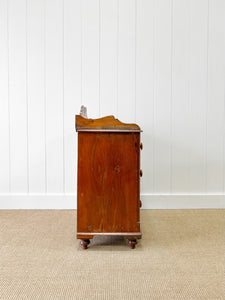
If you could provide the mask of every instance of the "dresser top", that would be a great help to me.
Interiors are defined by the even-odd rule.
[[[136,124],[129,124],[123,123],[117,119],[113,116],[108,116],[97,119],[94,119],[86,118],[80,115],[76,115],[76,126],[75,124],[76,131],[86,131],[90,132],[91,131],[112,132],[141,132],[141,131],[140,127]]]

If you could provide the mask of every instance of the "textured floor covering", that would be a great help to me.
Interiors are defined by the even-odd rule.
[[[17,211],[1,210],[0,215],[0,300],[15,299],[55,299],[105,299],[167,299],[171,300],[180,299],[225,299],[225,275],[224,271],[225,259],[225,210],[141,210],[141,221],[143,237],[134,251],[127,246],[127,241],[122,238],[115,238],[99,237],[95,238],[87,251],[81,249],[75,237],[76,211],[67,210],[26,210]]]

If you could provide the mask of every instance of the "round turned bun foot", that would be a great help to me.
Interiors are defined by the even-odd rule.
[[[88,243],[89,245],[90,241],[89,239],[84,239],[86,240],[81,240],[80,243],[81,246],[85,251],[88,247]]]
[[[134,249],[136,244],[137,244],[137,240],[135,239],[129,239],[128,243],[131,249]]]

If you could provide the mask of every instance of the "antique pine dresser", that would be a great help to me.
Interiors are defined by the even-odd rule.
[[[111,116],[104,117],[99,119],[90,119],[86,117],[86,108],[82,106],[80,115],[76,115],[76,130],[78,134],[77,203],[77,238],[81,240],[81,246],[86,250],[91,238],[98,235],[111,236],[122,236],[128,239],[128,243],[130,248],[134,249],[138,239],[141,239],[140,224],[140,177],[143,173],[140,169],[140,149],[142,149],[142,143],[140,143],[140,136],[141,130],[139,126],[135,124],[127,124],[123,123]]]

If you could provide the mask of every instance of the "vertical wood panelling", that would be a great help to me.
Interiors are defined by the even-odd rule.
[[[77,148],[77,137],[75,131],[75,114],[78,114],[82,103],[81,96],[81,25],[82,23],[81,6],[82,1],[78,0],[65,0],[64,15],[64,132],[65,154],[65,193],[75,193],[76,189],[76,170]]]
[[[117,115],[117,49],[118,35],[117,37],[118,21],[117,16],[118,2],[109,0],[100,0],[100,35],[99,39],[100,53],[100,116],[113,115]]]
[[[144,175],[141,181],[141,186],[143,193],[152,193],[154,180],[153,179],[154,174],[153,151],[154,140],[153,136],[154,132],[154,105],[153,107],[154,91],[154,34],[155,27],[154,20],[154,0],[142,0],[137,2],[137,23],[136,40],[137,46],[136,51],[136,121],[143,129],[148,128],[148,132],[144,132],[141,138],[144,146],[144,149],[141,154],[141,168],[143,169]]]
[[[46,20],[45,46],[46,64],[46,164],[47,186],[47,192],[64,192],[64,169],[63,165],[64,161],[64,156],[63,152],[64,146],[63,129],[64,125],[63,120],[64,103],[63,86],[63,10],[63,0],[46,0],[46,14],[45,12]]]
[[[190,149],[189,152],[189,176],[188,180],[189,184],[188,189],[190,193],[201,193],[205,192],[206,174],[206,162],[205,157],[206,153],[205,149],[206,141],[206,121],[207,95],[207,39],[208,17],[208,6],[205,0],[196,0],[198,1],[191,0],[189,6],[190,4],[190,63],[189,67],[190,85],[190,114],[188,123],[189,125],[189,129],[188,136]]]
[[[44,113],[45,109],[45,95],[44,68],[45,70],[44,62],[45,48],[44,50],[45,25],[44,15],[45,8],[44,0],[38,1],[27,0],[27,15],[27,70],[28,114],[28,152],[29,180],[29,192],[34,193],[41,192],[45,192],[45,117]]]
[[[99,117],[100,108],[99,107],[99,61],[100,63],[99,56],[99,34],[100,30],[99,15],[100,0],[83,0],[82,3],[82,103],[88,107],[88,114],[93,117]]]
[[[162,0],[156,1],[155,8],[156,20],[155,56],[155,86],[154,109],[154,189],[156,193],[171,192],[171,111],[172,107],[171,90],[171,85],[172,81],[171,74],[172,55],[171,51],[172,35],[171,21],[172,5],[173,1]]]
[[[76,194],[76,164],[77,138],[74,126],[74,117],[79,111],[81,104],[86,105],[88,109],[88,116],[92,118],[113,114],[124,122],[136,122],[143,128],[142,140],[144,145],[141,161],[144,174],[141,187],[142,194],[216,194],[225,192],[225,5],[224,0],[62,0],[1,0],[0,5],[0,164],[0,193]]]
[[[9,177],[9,116],[9,109],[8,111],[9,106],[8,97],[9,97],[8,90],[8,33],[8,2],[8,0],[0,1],[0,141],[1,139],[0,146],[0,191],[4,193],[10,192]]]
[[[190,147],[188,142],[190,142],[187,138],[189,123],[189,48],[189,12],[188,0],[173,0],[173,42],[172,55],[173,59],[172,74],[172,135],[171,139],[172,145],[171,167],[172,167],[171,173],[172,187],[172,192],[179,193],[185,193],[188,188],[188,155]]]
[[[119,3],[118,19],[119,17],[118,40],[119,44],[118,51],[118,115],[119,119],[125,122],[135,122],[135,109],[136,97],[135,93],[136,87],[135,77],[136,55],[135,51],[136,47],[136,43],[135,39],[136,35],[136,19],[135,15],[136,1],[134,0],[120,0]]]
[[[216,1],[209,0],[209,22],[208,27],[209,31],[208,36],[208,87],[207,124],[206,159],[207,165],[206,176],[206,191],[213,193],[223,193],[224,167],[224,136],[225,138],[224,125],[225,121],[224,117],[225,107],[225,95],[224,91],[225,77],[225,30],[224,32],[225,24],[225,1],[220,0],[215,2]]]
[[[27,88],[26,83],[27,73],[27,62],[26,58],[27,53],[26,44],[26,0],[21,1],[15,0],[11,0],[9,3],[9,54],[9,86],[10,92],[9,92],[10,126],[10,163],[11,167],[10,171],[11,187],[11,191],[15,193],[20,192],[28,192],[28,178],[27,131]]]

